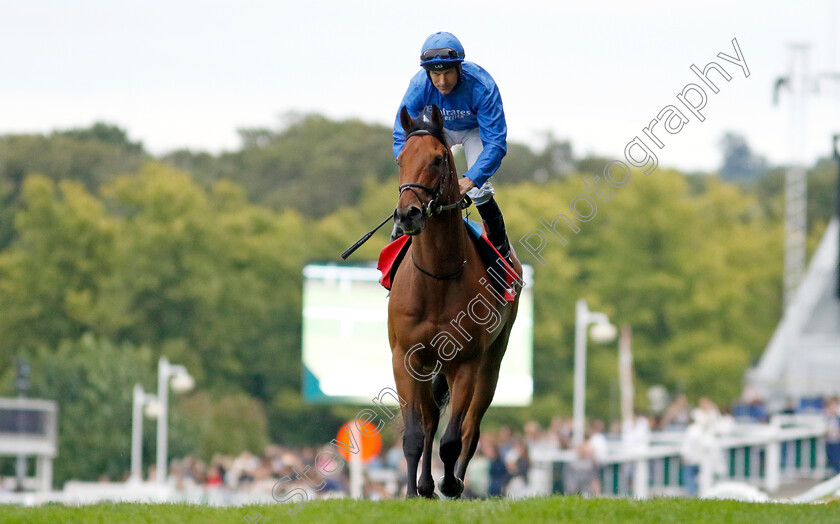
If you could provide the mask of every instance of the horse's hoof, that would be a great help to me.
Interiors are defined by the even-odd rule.
[[[446,477],[441,477],[438,483],[439,488],[442,494],[448,498],[453,499],[460,497],[464,490],[464,484],[462,480],[455,476],[456,483],[457,482],[455,490],[449,491],[445,490],[444,487],[445,486],[444,479]]]
[[[419,496],[426,499],[439,499],[439,496],[433,491],[429,493],[418,492]]]

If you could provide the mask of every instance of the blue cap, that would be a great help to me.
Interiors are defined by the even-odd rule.
[[[448,32],[438,32],[429,36],[424,42],[421,51],[421,60],[420,65],[424,67],[427,71],[434,71],[447,69],[463,62],[465,57],[464,48],[458,39],[452,34]]]

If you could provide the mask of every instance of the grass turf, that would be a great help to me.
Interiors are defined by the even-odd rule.
[[[562,522],[611,523],[621,522],[648,523],[734,523],[812,524],[840,522],[840,501],[815,505],[760,504],[726,501],[663,498],[641,501],[629,499],[589,499],[556,496],[515,501],[504,499],[461,501],[358,501],[345,499],[309,501],[296,515],[287,514],[294,504],[278,504],[220,508],[195,505],[171,504],[102,504],[87,506],[71,506],[51,505],[35,508],[0,506],[0,523],[100,523],[104,524],[163,523],[236,523],[265,524],[281,522],[306,523],[351,523],[355,524],[416,522],[441,524],[468,523],[472,524]]]

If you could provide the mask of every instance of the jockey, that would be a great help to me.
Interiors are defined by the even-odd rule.
[[[444,118],[444,132],[449,146],[461,144],[464,148],[468,169],[459,182],[460,196],[468,195],[475,204],[486,226],[489,239],[503,257],[509,258],[510,246],[506,233],[503,216],[494,198],[494,188],[488,179],[497,171],[506,152],[507,128],[500,94],[495,82],[489,73],[475,63],[464,60],[465,54],[463,46],[455,36],[447,32],[439,32],[429,36],[422,45],[420,66],[424,67],[411,80],[400,107],[405,106],[412,117],[417,117],[433,104],[440,108]],[[395,157],[399,156],[405,142],[405,138],[398,111],[393,132]],[[396,225],[392,234],[392,240],[403,233]]]

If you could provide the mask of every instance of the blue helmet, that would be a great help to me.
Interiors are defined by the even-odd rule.
[[[464,48],[458,39],[452,34],[448,32],[438,32],[429,36],[424,42],[421,51],[421,60],[420,65],[428,71],[438,71],[448,69],[452,67],[459,66],[464,61],[465,55]]]

